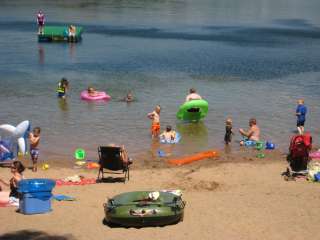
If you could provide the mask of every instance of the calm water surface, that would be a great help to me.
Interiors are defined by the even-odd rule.
[[[295,107],[297,98],[304,97],[309,110],[305,127],[314,134],[315,142],[319,143],[320,95],[320,1],[316,0],[214,0],[102,1],[35,1],[1,0],[0,5],[0,100],[1,104],[0,124],[7,123],[15,125],[28,118],[34,126],[42,127],[41,158],[46,159],[72,159],[74,148],[83,147],[89,152],[89,158],[97,158],[96,147],[112,142],[126,145],[133,156],[143,151],[155,150],[160,147],[150,140],[149,132],[150,122],[145,116],[158,104],[162,105],[161,125],[172,124],[182,135],[181,143],[173,148],[174,154],[179,155],[212,148],[223,148],[224,121],[227,116],[233,117],[234,129],[246,127],[249,117],[256,117],[263,133],[263,138],[275,142],[282,150],[286,150],[289,138],[295,129]],[[84,27],[83,40],[80,44],[37,43],[35,15],[39,8],[46,13],[47,25],[76,24]],[[207,118],[199,124],[185,124],[177,121],[175,115],[190,87],[195,87],[202,96],[208,100],[210,108]],[[112,95],[112,101],[105,103],[90,103],[81,101],[79,95],[89,84]],[[57,100],[55,93],[56,84],[61,77],[67,77],[71,83],[71,92],[66,103]],[[138,100],[130,104],[119,101],[130,89]],[[234,149],[238,149],[238,143],[233,142]],[[234,140],[239,139],[239,135],[235,135]]]

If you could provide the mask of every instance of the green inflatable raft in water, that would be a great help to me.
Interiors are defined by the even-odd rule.
[[[162,191],[158,192],[146,191],[138,191],[134,192],[129,192],[120,194],[108,200],[106,204],[104,204],[105,218],[105,223],[113,225],[118,225],[126,227],[161,226],[178,223],[183,220],[185,203],[182,199],[180,194],[175,193],[175,191]]]
[[[208,102],[204,100],[193,100],[186,102],[180,106],[178,113],[177,111],[177,117],[179,120],[188,121],[198,121],[202,119],[207,115],[208,111]]]
[[[68,26],[46,26],[45,25],[43,34],[39,34],[38,37],[38,41],[41,42],[69,41],[71,41],[70,37],[68,35]],[[72,42],[79,42],[82,38],[83,27],[77,26],[76,27],[75,32],[75,36]]]

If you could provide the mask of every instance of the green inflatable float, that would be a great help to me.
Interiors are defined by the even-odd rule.
[[[193,100],[186,102],[180,106],[178,113],[177,111],[177,117],[179,120],[188,121],[198,121],[202,119],[207,116],[208,110],[208,102],[204,100]]]
[[[107,201],[104,205],[105,218],[104,221],[108,224],[113,224],[128,227],[162,226],[177,223],[183,219],[185,203],[181,198],[181,194],[176,194],[172,192],[162,191],[157,192],[145,191],[137,191],[135,192],[129,192],[120,194]]]

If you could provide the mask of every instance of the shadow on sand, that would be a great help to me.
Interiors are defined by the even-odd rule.
[[[23,230],[19,231],[11,232],[1,235],[0,236],[0,240],[76,240],[76,239],[73,235],[69,234],[60,236],[56,235],[50,235],[42,231],[26,230]]]

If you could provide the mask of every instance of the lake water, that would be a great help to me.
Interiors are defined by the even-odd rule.
[[[0,5],[0,100],[1,104],[0,124],[7,123],[15,125],[28,118],[34,126],[42,127],[41,159],[72,159],[73,152],[78,146],[87,149],[90,158],[97,158],[96,147],[110,143],[125,144],[132,155],[162,147],[152,142],[149,134],[150,122],[145,115],[158,104],[162,105],[161,120],[162,126],[170,124],[182,134],[182,140],[173,150],[176,155],[180,155],[212,148],[223,149],[224,123],[226,117],[232,117],[235,133],[239,127],[246,128],[250,117],[256,117],[265,140],[271,140],[282,150],[286,150],[296,122],[295,112],[296,100],[300,97],[304,98],[309,109],[305,128],[313,133],[315,144],[319,143],[320,95],[320,0],[278,0],[175,0],[61,1],[45,1],[1,0]],[[82,43],[37,43],[35,15],[40,8],[45,12],[47,25],[76,24],[84,27]],[[190,87],[194,87],[209,103],[209,114],[203,122],[196,124],[187,124],[177,121],[175,115]],[[112,96],[112,101],[105,103],[89,103],[81,100],[79,95],[90,84]],[[69,78],[71,90],[66,104],[55,97],[56,83],[63,77]],[[130,89],[138,101],[128,104],[120,101]],[[233,148],[238,149],[238,142],[232,142]],[[239,134],[235,134],[234,141],[240,139]]]

